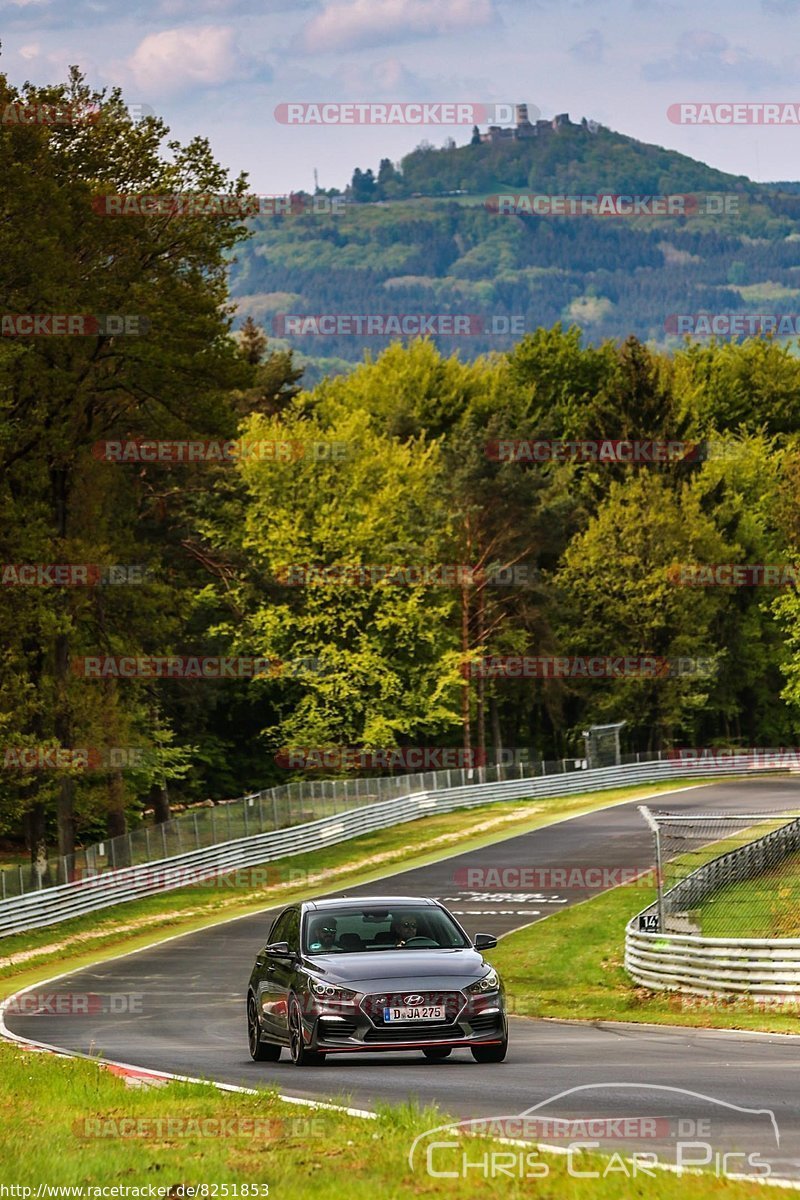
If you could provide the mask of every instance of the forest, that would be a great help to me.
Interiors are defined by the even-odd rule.
[[[800,537],[800,364],[792,347],[766,337],[653,347],[634,334],[594,341],[554,312],[510,346],[461,355],[428,339],[393,340],[345,372],[314,380],[256,318],[237,328],[231,264],[254,231],[234,215],[193,212],[111,220],[92,207],[97,193],[246,193],[247,181],[228,178],[203,138],[162,150],[166,132],[157,117],[131,121],[118,93],[97,96],[75,72],[68,84],[19,95],[0,76],[0,103],[102,104],[105,120],[77,126],[0,126],[3,171],[2,272],[6,314],[103,314],[81,337],[6,335],[0,341],[0,528],[4,593],[0,616],[0,836],[59,852],[139,825],[147,808],[163,821],[174,804],[230,797],[304,774],[287,768],[287,748],[475,747],[489,756],[509,748],[547,759],[578,751],[586,723],[623,720],[626,749],[792,744],[800,701],[800,606],[792,572],[749,569],[795,565]],[[621,658],[704,664],[703,670],[504,675],[481,664],[517,657],[555,660]],[[385,246],[401,271],[421,269],[419,245],[399,220]],[[681,444],[687,453],[637,457],[586,453],[586,444]],[[446,263],[456,213],[436,212],[423,258]],[[540,457],[498,454],[499,442],[583,445],[584,450]],[[269,261],[288,289],[327,264],[294,263],[289,255]],[[481,274],[481,223],[500,219],[464,210],[474,226],[476,273]],[[659,274],[662,302],[679,303],[680,285]],[[703,253],[725,234],[685,233]],[[378,282],[367,270],[355,273],[364,299]],[[697,573],[698,565],[746,567],[745,571]],[[631,295],[646,287],[624,266]],[[109,323],[109,315],[138,318],[131,326]],[[589,234],[576,225],[572,254]],[[553,239],[551,265],[566,251]],[[548,276],[548,305],[559,290]]]

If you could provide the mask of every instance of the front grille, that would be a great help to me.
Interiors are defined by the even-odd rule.
[[[465,1003],[465,998],[460,991],[432,992],[415,992],[413,988],[408,988],[404,992],[366,995],[361,1003],[361,1008],[375,1026],[382,1030],[387,1028],[383,1011],[385,1007],[406,1006],[405,996],[412,994],[422,996],[421,1000],[415,1003],[414,1007],[426,1007],[434,1005],[445,1005],[445,1022],[452,1024]],[[435,1025],[441,1026],[442,1020],[431,1022],[417,1021],[403,1023],[404,1028],[419,1027],[427,1031]],[[390,1026],[395,1029],[400,1023],[391,1022]]]
[[[415,1021],[402,1024],[385,1025],[380,1028],[368,1029],[364,1036],[364,1042],[405,1042],[428,1041],[441,1039],[445,1040],[465,1037],[464,1032],[460,1026],[449,1023],[445,1025],[439,1024],[430,1024]]]

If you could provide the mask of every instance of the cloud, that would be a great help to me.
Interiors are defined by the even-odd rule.
[[[32,29],[68,29],[72,32],[83,29],[94,31],[107,26],[147,28],[157,31],[162,26],[171,26],[181,19],[191,20],[201,18],[230,20],[236,17],[255,19],[312,8],[316,0],[138,0],[135,6],[121,6],[118,0],[72,0],[66,5],[63,0],[0,0],[0,14],[7,29],[25,29],[29,34]]]
[[[796,77],[796,67],[781,68],[774,63],[753,57],[746,47],[733,45],[721,33],[705,30],[692,30],[678,37],[673,55],[643,64],[641,71],[643,78],[651,82],[683,80],[706,84],[724,83],[740,91],[745,87],[774,86],[789,82]]]
[[[592,29],[587,32],[584,37],[569,48],[570,55],[578,62],[585,65],[598,65],[604,61],[605,41],[600,30]]]
[[[234,42],[234,31],[231,27],[209,25],[171,29],[147,35],[125,63],[136,85],[151,94],[177,91],[198,85],[215,86],[242,76],[242,61]]]
[[[239,15],[246,15],[257,17],[311,6],[315,0],[154,0],[156,13],[170,19],[181,16],[192,17],[200,13],[228,17]]]
[[[333,0],[307,24],[300,38],[300,46],[310,53],[348,50],[382,45],[392,42],[460,32],[493,24],[498,20],[493,0]]]

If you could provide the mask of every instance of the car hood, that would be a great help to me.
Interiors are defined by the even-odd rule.
[[[305,961],[307,966],[332,984],[339,983],[350,986],[357,986],[360,990],[389,987],[401,980],[405,981],[404,986],[421,985],[426,979],[431,987],[458,986],[459,981],[469,982],[484,975],[491,968],[481,954],[473,949],[417,950],[392,949],[349,954],[308,956]]]

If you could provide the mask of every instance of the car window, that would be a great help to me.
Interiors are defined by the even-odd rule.
[[[282,912],[275,921],[269,934],[268,943],[273,943],[281,941],[288,941],[287,933],[292,912],[292,909]]]
[[[470,943],[444,910],[430,906],[416,907],[403,905],[390,908],[338,909],[312,913],[306,920],[304,931],[304,951],[311,954],[330,953],[356,953],[386,950],[466,948]],[[324,932],[326,926],[330,933],[326,940]]]
[[[298,909],[292,909],[287,915],[288,919],[285,932],[282,939],[289,943],[289,948],[296,953],[299,949],[300,914]]]

